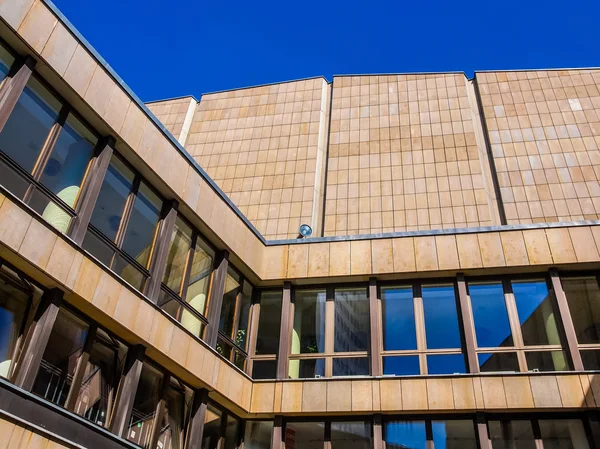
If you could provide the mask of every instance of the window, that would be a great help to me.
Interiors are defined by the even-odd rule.
[[[252,300],[252,285],[246,280],[230,266],[229,266],[226,278],[223,298],[219,322],[219,333],[217,345],[217,351],[232,362],[244,371],[247,358],[247,335],[249,327],[250,311]]]
[[[274,379],[276,376],[277,363],[276,359],[279,345],[281,323],[282,303],[282,290],[262,290],[257,295],[257,303],[253,309],[258,311],[258,325],[256,331],[256,342],[254,350],[252,366],[252,377],[256,379]]]
[[[383,375],[453,374],[466,372],[466,368],[462,348],[462,339],[457,310],[455,287],[451,284],[427,285],[416,284],[412,286],[381,286],[381,309],[383,336]]]
[[[330,288],[324,289],[295,289],[294,294],[294,313],[288,374],[289,378],[310,378],[326,376],[341,376],[368,375],[370,371],[367,354],[370,339],[369,334],[369,305],[366,288]]]
[[[285,426],[285,433],[284,440],[286,443],[286,447],[292,447],[308,449],[324,449],[325,433],[325,422],[287,422]]]
[[[244,440],[244,448],[251,449],[271,449],[271,444],[273,429],[273,421],[246,421],[246,424]]]
[[[347,422],[331,422],[331,449],[370,449],[372,446],[371,431],[371,422],[355,421],[351,421]]]
[[[188,224],[178,217],[176,221],[170,244],[165,273],[162,282],[158,305],[183,325],[182,326],[195,336],[200,337],[207,322],[205,316],[211,276],[213,270],[214,252],[204,241]]]
[[[148,270],[162,207],[162,200],[139,175],[135,173],[118,156],[113,155],[100,191],[98,199],[91,217],[90,225],[82,246],[138,290],[142,290],[149,275]]]
[[[402,449],[400,448],[429,449],[477,449],[474,421],[470,420],[445,420],[423,421],[393,421],[384,422],[384,439],[387,448]]]
[[[585,370],[596,370],[600,369],[600,290],[597,277],[582,277],[580,278],[562,278],[561,283],[566,296],[571,316],[575,330]]]
[[[535,449],[539,447],[538,442],[542,444],[545,449],[561,448],[578,449],[590,449],[581,419],[552,419],[530,420],[521,419],[519,420],[492,420],[488,421],[489,434],[493,449],[503,449],[507,447],[516,447],[520,449]]]
[[[165,406],[161,411],[158,421],[157,428],[158,436],[156,445],[156,449],[184,449],[184,440],[186,419],[189,415],[193,394],[192,390],[171,376],[166,395]]]
[[[480,282],[468,281],[468,288],[476,336],[477,350],[480,371],[485,372],[520,371],[557,371],[570,369],[570,365],[561,344],[561,337],[557,323],[558,318],[553,298],[545,280],[518,280]]]
[[[10,116],[0,133],[0,179],[3,185],[15,195],[24,201],[59,231],[66,233],[76,212],[77,202],[81,185],[98,141],[97,135],[48,89],[36,76],[32,76],[20,96]]]
[[[209,403],[206,410],[202,445],[202,449],[215,449],[219,448],[228,449],[234,449],[238,446],[238,442],[240,438],[240,421],[232,414],[224,410],[219,409],[213,404]]]
[[[136,392],[126,437],[130,441],[142,447],[147,448],[149,444],[155,422],[154,422],[158,404],[161,398],[161,387],[163,380],[163,374],[159,371],[147,363],[144,362]]]
[[[10,51],[5,48],[1,43],[0,45],[0,81],[4,80],[8,74],[11,67],[15,63],[15,58]]]

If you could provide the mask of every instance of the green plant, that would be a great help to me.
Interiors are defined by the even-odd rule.
[[[246,331],[247,330],[239,329],[236,334],[235,341],[236,345],[242,348],[245,341],[246,335]]]

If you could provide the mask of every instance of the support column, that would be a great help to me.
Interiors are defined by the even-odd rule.
[[[27,333],[26,339],[20,356],[16,368],[13,381],[15,385],[27,391],[31,391],[44,353],[53,327],[59,312],[60,305],[63,298],[63,292],[58,289],[52,289],[45,292],[40,299],[40,303],[35,313],[34,319]]]
[[[109,136],[100,140],[95,150],[93,159],[90,163],[90,167],[82,185],[77,206],[77,214],[72,220],[68,234],[78,245],[82,245],[94,209],[112,156],[114,152],[115,139]]]
[[[283,426],[283,420],[282,416],[274,416],[274,423],[272,436],[271,449],[284,449],[284,445],[283,443],[284,439]]]
[[[382,424],[382,415],[377,414],[373,416],[373,449],[383,449],[384,447],[383,439]]]
[[[567,299],[562,286],[558,272],[555,268],[549,269],[549,275],[554,296],[558,310],[559,316],[558,322],[560,327],[564,334],[567,346],[567,349],[575,371],[583,371],[584,369],[578,346],[577,338],[572,319],[569,309]]]
[[[165,203],[163,207],[161,224],[154,247],[152,259],[150,267],[150,276],[144,289],[144,293],[152,302],[157,303],[160,291],[160,286],[166,270],[167,261],[172,235],[174,230],[177,217],[178,202],[173,200]]]
[[[119,436],[125,438],[135,398],[136,393],[142,370],[145,351],[145,347],[141,345],[137,345],[130,348],[127,354],[124,368],[121,377],[113,409],[114,410],[109,429],[110,431]]]
[[[225,249],[216,254],[212,278],[208,308],[208,323],[204,335],[204,340],[210,347],[215,347],[217,342],[218,330],[221,310],[228,267],[228,260],[229,254]]]
[[[2,130],[15,107],[21,94],[33,72],[36,62],[31,56],[27,56],[20,66],[15,64],[13,69],[9,72],[8,77],[1,86],[0,91],[0,131]]]
[[[459,301],[459,308],[464,335],[466,350],[467,354],[468,370],[469,373],[479,373],[479,365],[476,350],[476,341],[475,330],[471,312],[470,302],[468,297],[467,288],[464,276],[462,273],[457,273],[457,285]]]
[[[382,374],[381,346],[382,330],[379,318],[379,308],[380,302],[377,285],[376,278],[372,277],[369,281],[369,304],[370,326],[370,366],[371,376],[381,376]]]
[[[277,379],[283,379],[287,378],[288,363],[289,357],[289,343],[291,320],[291,312],[292,308],[291,299],[291,282],[285,282],[284,284],[282,298],[281,321],[279,343],[277,359]]]
[[[156,448],[159,446],[157,444],[160,437],[160,433],[162,425],[162,418],[165,412],[167,405],[169,385],[170,385],[170,375],[164,373],[161,386],[160,399],[157,405],[152,429],[151,434],[149,441],[148,448]]]
[[[484,414],[476,414],[476,423],[477,439],[479,443],[479,449],[492,449],[491,441],[489,435],[487,427],[487,423]]]
[[[208,390],[204,389],[200,389],[195,392],[193,400],[189,423],[185,440],[185,449],[201,449],[202,447],[204,426],[208,400]]]
[[[79,392],[82,385],[85,372],[93,346],[96,337],[97,327],[96,325],[92,325],[89,329],[87,335],[82,354],[80,356],[77,362],[77,366],[74,374],[72,383],[65,404],[65,408],[70,411],[74,411],[76,407]]]

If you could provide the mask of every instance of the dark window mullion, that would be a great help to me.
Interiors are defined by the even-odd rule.
[[[197,243],[198,237],[198,232],[193,232],[193,236],[186,260],[186,264],[183,276],[182,277],[182,283],[180,287],[180,292],[181,298],[185,301],[187,296],[193,263],[194,259],[195,249]]]
[[[64,126],[67,117],[70,111],[70,107],[67,105],[63,105],[60,111],[56,121],[52,127],[42,148],[32,171],[32,175],[35,181],[39,183],[52,152],[58,140],[58,138]],[[26,193],[26,201],[29,199]]]

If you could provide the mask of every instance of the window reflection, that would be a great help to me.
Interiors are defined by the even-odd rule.
[[[284,441],[293,441],[296,448],[309,449],[323,449],[324,441],[324,434],[325,426],[323,422],[286,422]]]
[[[192,398],[192,391],[186,387],[180,385],[178,381],[171,379],[167,391],[166,396],[165,407],[161,410],[161,414],[159,418],[158,435],[157,443],[155,449],[184,449],[185,421]]]
[[[525,354],[527,365],[529,371],[561,371],[570,370],[570,364],[564,351],[540,351],[538,352],[526,352]]]
[[[281,316],[282,291],[262,291],[260,298],[260,310],[256,348],[256,354],[276,354],[278,350]]]
[[[436,449],[477,449],[474,424],[472,420],[448,420],[444,421],[433,421],[431,422],[434,445]]]
[[[544,345],[553,344],[560,345],[560,340],[556,323],[557,319],[547,286],[545,281],[524,281],[522,282],[513,282],[512,285],[518,312],[524,344],[527,346],[534,345]]]
[[[228,414],[227,416],[223,447],[226,449],[235,449],[237,446],[238,437],[239,421],[230,415]]]
[[[244,441],[244,448],[251,449],[270,449],[273,429],[273,421],[247,421],[246,423]]]
[[[492,442],[493,449],[504,449],[508,447],[514,447],[520,449],[536,449],[536,445],[531,422],[527,420],[512,420],[510,421],[488,421],[489,436]]]
[[[383,346],[384,350],[404,350],[417,349],[416,330],[414,311],[414,306],[413,291],[411,287],[381,287],[381,293],[383,324]]]
[[[383,358],[383,375],[416,375],[420,374],[420,368],[419,357],[415,355],[416,356],[387,356]]]
[[[6,77],[9,72],[10,68],[15,61],[14,57],[4,46],[0,45],[0,81]]]
[[[146,363],[144,363],[136,392],[126,438],[130,441],[140,446],[144,447],[148,446],[152,431],[158,403],[160,399],[160,391],[163,375],[158,371]]]
[[[513,342],[502,284],[498,283],[475,284],[469,284],[469,295],[470,297],[478,347],[483,348],[487,348],[513,346]]]
[[[426,440],[426,427],[424,421],[392,421],[384,423],[384,438],[386,445],[386,449],[404,449],[408,448],[413,449],[426,449],[427,445]]]
[[[21,332],[29,300],[29,295],[12,284],[12,283],[0,276],[0,376],[5,378],[9,376],[13,363],[13,358],[18,339]]]
[[[295,292],[294,305],[294,317],[291,352],[293,354],[300,354],[321,353],[325,352],[325,324],[326,294],[326,290],[298,290]],[[295,377],[291,373],[290,377]]]
[[[214,252],[210,249],[206,243],[198,237],[195,247],[185,301],[197,311],[204,315],[206,312],[206,307],[209,288],[214,259]]]
[[[454,286],[450,285],[443,285],[439,286],[423,286],[422,291],[423,304],[425,319],[425,326],[427,345],[427,349],[456,348],[461,348],[461,343],[457,312]]]
[[[165,273],[162,282],[177,294],[181,294],[182,286],[184,275],[188,261],[189,252],[192,245],[192,230],[179,216],[176,221],[171,240],[169,250],[167,257]]]
[[[324,377],[325,375],[325,358],[313,359],[291,360],[289,362],[289,377],[293,379],[313,378]]]
[[[335,289],[335,304],[334,347],[335,352],[342,352],[365,351],[368,349],[369,339],[369,305],[367,296],[367,292],[365,288],[357,289]]]
[[[587,440],[582,421],[574,419],[559,419],[554,420],[539,420],[539,424],[541,437],[543,443],[544,449],[590,449]]]
[[[205,416],[203,436],[202,449],[217,449],[221,432],[220,429],[221,424],[222,412],[210,404],[208,404]]]
[[[276,379],[277,362],[276,360],[253,360],[252,375],[252,379]]]
[[[344,358],[333,358],[333,376],[365,376],[369,375],[369,365],[367,357],[348,357]]]
[[[562,286],[568,302],[569,308],[579,344],[587,344],[600,343],[600,290],[596,278],[562,278]]]
[[[331,422],[331,449],[368,449],[372,447],[371,440],[371,423],[358,421],[359,422]]]
[[[220,315],[219,330],[223,332],[227,335],[231,335],[234,327],[234,322],[238,295],[241,291],[241,288],[238,274],[230,268],[229,268],[227,273]]]
[[[496,353],[478,353],[478,359],[480,372],[520,372],[517,354],[514,352],[498,352]]]
[[[448,374],[465,373],[466,369],[464,356],[461,354],[441,354],[439,355],[427,355],[427,362],[428,374]]]

